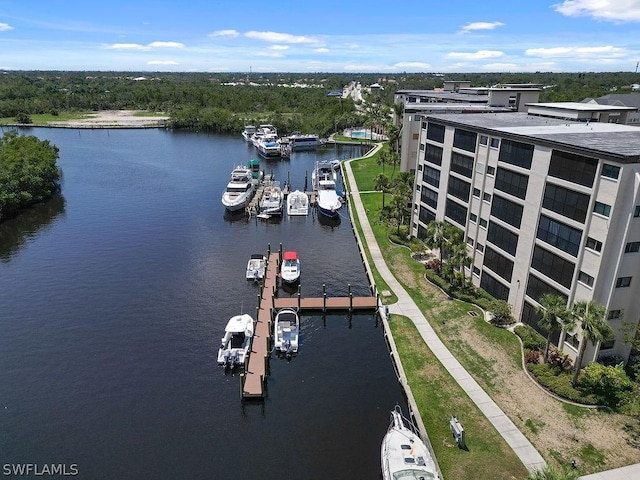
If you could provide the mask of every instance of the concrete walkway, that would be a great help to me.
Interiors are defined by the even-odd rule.
[[[454,357],[440,340],[418,307],[406,291],[393,275],[387,266],[375,238],[364,209],[350,164],[351,160],[343,163],[350,186],[352,198],[359,221],[374,264],[381,276],[398,298],[398,302],[388,306],[390,312],[408,317],[412,320],[427,345],[438,359],[493,425],[529,471],[534,471],[545,466],[546,462],[539,453],[527,439]],[[367,156],[373,155],[377,150],[373,149]]]

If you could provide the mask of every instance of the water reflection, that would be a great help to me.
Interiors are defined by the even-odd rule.
[[[51,225],[56,218],[64,214],[65,208],[65,201],[63,195],[56,195],[47,201],[25,210],[15,217],[7,220],[0,224],[0,260],[4,262],[9,261],[29,239],[33,238],[35,235]]]

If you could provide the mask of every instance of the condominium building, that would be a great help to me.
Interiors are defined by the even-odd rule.
[[[588,345],[584,362],[608,355],[628,359],[630,348],[622,332],[630,324],[635,330],[640,318],[640,128],[611,123],[576,122],[517,113],[431,115],[424,118],[421,125],[413,207],[412,234],[424,239],[426,225],[433,220],[447,221],[463,230],[472,264],[466,272],[476,286],[509,303],[516,318],[537,327],[536,307],[542,294],[552,292],[564,297],[570,305],[582,300],[593,300],[607,309],[607,317],[616,334],[615,338],[600,345]],[[581,331],[562,332],[554,341],[575,360],[581,340]]]

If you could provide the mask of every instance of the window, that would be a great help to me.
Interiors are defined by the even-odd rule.
[[[480,220],[480,226],[484,228],[487,228],[487,224],[488,224],[487,220],[486,220],[482,218]]]
[[[475,245],[474,244],[474,239],[471,237],[467,237],[466,243],[470,245],[471,246]]]
[[[454,132],[454,137],[453,146],[457,148],[471,152],[475,152],[476,144],[477,134],[474,132],[456,128]]]
[[[434,208],[437,208],[438,197],[438,193],[426,187],[421,190],[421,201],[430,206]]]
[[[533,155],[534,147],[533,145],[529,145],[518,142],[502,139],[499,155],[499,161],[518,166],[526,169],[530,169]]]
[[[498,148],[500,144],[500,140],[497,138],[491,138],[491,147],[494,148]]]
[[[600,345],[600,350],[607,350],[612,349],[615,345],[615,338],[609,338],[607,339],[602,341]]]
[[[421,151],[425,151],[425,145],[422,143],[420,143],[419,150]]]
[[[576,257],[580,246],[582,232],[581,231],[549,217],[545,215],[541,215],[539,221],[537,233],[537,238],[549,244]]]
[[[509,294],[509,288],[505,286],[497,280],[483,271],[481,278],[480,287],[496,298],[507,301]]]
[[[489,224],[487,235],[487,240],[493,244],[514,256],[515,256],[518,242],[518,236],[500,225],[492,221]]]
[[[602,242],[601,242],[590,237],[587,237],[585,247],[595,251],[599,253],[602,249]]]
[[[568,334],[565,338],[565,343],[571,345],[574,349],[578,350],[580,343],[576,334]]]
[[[474,275],[479,276],[480,274],[480,270],[477,266],[473,266],[473,270],[472,271]]]
[[[592,287],[594,282],[594,278],[591,276],[580,270],[578,278],[578,281],[590,287]]]
[[[484,265],[504,279],[510,282],[512,277],[514,262],[500,254],[488,246],[485,251],[484,261]]]
[[[476,250],[482,253],[483,251],[484,253],[484,245],[483,245],[479,243],[477,243],[476,246]]]
[[[448,193],[463,201],[468,203],[469,199],[470,189],[471,187],[469,183],[452,176],[450,176],[448,184]]]
[[[491,215],[492,215],[517,228],[520,228],[523,210],[523,206],[510,201],[494,194],[491,209]]]
[[[470,215],[470,221],[474,223],[478,222],[477,221],[477,217],[478,218],[476,214],[472,213]]]
[[[640,242],[627,242],[625,248],[625,253],[636,253],[640,251]]]
[[[491,175],[492,176],[494,175],[496,170],[495,167],[489,166],[487,166],[487,175]]]
[[[614,179],[618,179],[620,171],[620,167],[605,163],[603,165],[601,174],[602,176]]]
[[[640,217],[640,205],[636,205],[634,211],[634,217]]]
[[[471,178],[473,171],[473,165],[474,159],[471,157],[454,152],[453,151],[451,158],[451,170],[464,176]]]
[[[592,187],[594,180],[598,162],[596,159],[575,154],[553,150],[550,163],[549,171],[549,175],[588,187]]]
[[[534,251],[531,263],[531,267],[551,279],[567,288],[571,287],[575,267],[574,263],[570,262],[547,250],[536,245]]]
[[[629,287],[631,282],[632,277],[628,276],[629,277],[621,277],[617,278],[616,283],[616,288],[620,288]]]
[[[451,200],[447,198],[445,208],[445,216],[449,217],[450,219],[463,226],[466,225],[467,213],[467,208],[466,208]]]
[[[547,293],[551,293],[560,296],[566,302],[568,298],[566,294],[565,294],[533,275],[531,273],[528,278],[526,294],[531,298],[538,301],[543,294]]]
[[[445,127],[446,126],[430,122],[429,121],[427,128],[427,139],[435,141],[439,143],[443,143],[445,134]]]
[[[611,206],[603,203],[601,202],[596,201],[594,205],[594,207],[593,212],[604,216],[609,217],[611,208]]]
[[[440,147],[431,144],[427,144],[426,147],[425,157],[425,161],[440,166],[442,162],[443,149]]]
[[[487,145],[488,143],[488,137],[485,135],[480,135],[479,143],[483,145]]]
[[[435,213],[430,210],[429,209],[424,207],[420,207],[419,219],[422,223],[427,224],[428,224],[436,219],[436,217]],[[423,239],[424,237],[425,236],[421,237]]]
[[[495,188],[502,191],[522,199],[525,199],[528,183],[528,176],[514,172],[498,166],[495,182]]]
[[[614,309],[616,310],[610,310],[607,315],[607,319],[610,320],[622,318],[624,310],[618,309]]]
[[[485,192],[483,195],[483,200],[486,202],[491,202],[491,195]]]
[[[588,195],[549,183],[547,183],[544,194],[543,203],[543,207],[553,211],[573,220],[584,223],[588,211],[589,197]]]
[[[440,171],[429,166],[425,166],[423,173],[423,181],[438,188],[440,181]]]
[[[473,196],[479,198],[480,196],[480,189],[476,188],[474,188],[473,191]]]

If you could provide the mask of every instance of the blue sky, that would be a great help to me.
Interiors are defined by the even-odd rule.
[[[531,2],[491,0],[447,2],[443,0],[395,4],[387,0],[299,1],[279,0],[268,2],[251,0],[111,1],[0,0],[0,69],[21,70],[78,70],[214,72],[445,72],[612,71],[634,71],[640,58],[640,0],[535,0]]]

